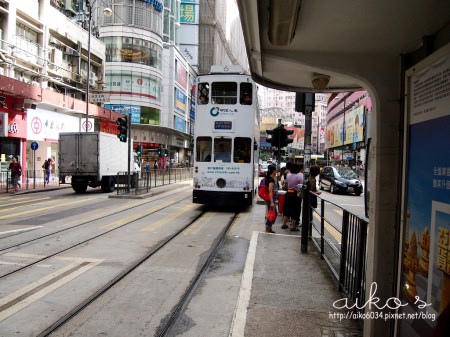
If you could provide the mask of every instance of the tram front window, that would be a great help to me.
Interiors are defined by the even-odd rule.
[[[215,138],[214,145],[214,161],[217,162],[219,161],[224,162],[231,162],[231,139],[223,137],[217,137],[219,138]]]
[[[196,142],[196,161],[201,162],[211,162],[212,146],[212,138],[210,137],[197,137]]]

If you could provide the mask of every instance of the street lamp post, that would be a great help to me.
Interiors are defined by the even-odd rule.
[[[86,0],[86,4],[88,11],[88,38],[87,61],[87,71],[86,94],[86,114],[85,129],[87,133],[89,130],[89,105],[90,75],[91,53],[91,37],[92,31],[91,27],[92,21],[92,10],[94,3],[95,5],[96,0],[90,1],[92,0]],[[112,15],[112,10],[109,8],[104,8],[103,14],[108,17]]]
[[[90,71],[91,55],[90,51],[91,47],[91,32],[92,10],[92,6],[90,0],[88,0],[86,4],[89,12],[88,15],[88,40],[87,61],[87,72],[86,93],[86,114],[85,129],[87,133],[89,130],[89,100],[90,78]]]

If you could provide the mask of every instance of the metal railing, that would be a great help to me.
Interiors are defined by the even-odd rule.
[[[133,175],[130,180],[131,180],[130,189],[128,190],[127,172],[119,172],[117,178],[117,186],[116,190],[118,195],[130,193],[138,195],[148,193],[152,188],[176,183],[185,180],[192,179],[192,168],[162,168],[160,169],[155,169],[148,171],[140,172]]]
[[[325,260],[339,284],[339,291],[343,292],[351,302],[360,304],[365,302],[365,276],[367,253],[366,249],[368,224],[367,219],[358,216],[336,204],[317,196],[320,201],[317,208],[312,208],[309,202],[309,198],[305,198],[302,210],[309,209],[309,228],[308,232],[309,238],[315,245],[320,252],[321,258]],[[305,195],[310,195],[309,187],[306,188]],[[342,213],[342,218],[337,214]]]
[[[38,189],[49,186],[59,186],[59,173],[57,170],[50,173],[50,178],[48,183],[45,182],[45,174],[44,170],[29,170],[22,172],[22,176],[19,180],[19,190],[29,190]],[[13,190],[10,171],[0,171],[0,193],[9,192]]]

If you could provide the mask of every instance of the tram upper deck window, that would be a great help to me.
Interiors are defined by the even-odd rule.
[[[240,86],[240,104],[243,105],[251,105],[252,103],[252,84],[250,83],[241,83]]]
[[[212,85],[211,99],[213,104],[237,104],[237,82],[213,82]]]
[[[198,104],[208,104],[209,100],[209,83],[199,83],[198,86],[198,90],[197,94],[198,98]]]
[[[196,161],[201,162],[211,162],[212,146],[212,138],[210,137],[197,137],[196,142]]]

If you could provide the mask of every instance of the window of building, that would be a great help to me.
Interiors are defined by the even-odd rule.
[[[106,37],[102,39],[105,44],[106,50],[105,56],[107,62],[124,62],[135,63],[152,67],[162,70],[162,48],[158,45],[150,41],[138,38],[126,37]]]

